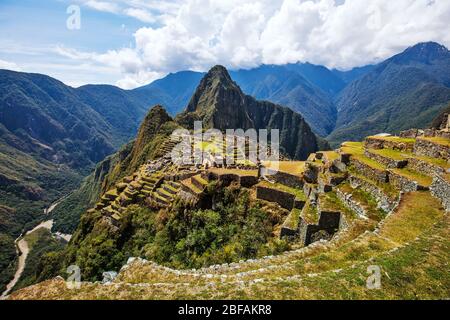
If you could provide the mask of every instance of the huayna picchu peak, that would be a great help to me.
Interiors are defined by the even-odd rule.
[[[191,99],[185,111],[176,117],[176,121],[186,127],[192,129],[195,121],[202,121],[204,129],[213,128],[223,131],[227,129],[278,129],[280,133],[280,146],[282,152],[294,159],[305,160],[309,154],[318,150],[321,143],[301,115],[288,108],[265,101],[259,101],[250,96],[244,94],[240,88],[231,78],[227,70],[222,66],[215,66],[204,76]]]

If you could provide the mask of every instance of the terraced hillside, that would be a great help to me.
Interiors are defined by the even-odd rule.
[[[364,142],[346,142],[337,150],[312,154],[304,163],[289,161],[219,165],[223,155],[202,166],[180,165],[172,162],[168,154],[159,159],[150,161],[105,194],[95,208],[84,215],[85,220],[93,215],[110,222],[111,227],[123,228],[122,211],[128,220],[129,209],[136,205],[164,212],[181,202],[189,203],[192,208],[205,205],[204,196],[214,188],[236,187],[248,191],[250,204],[257,202],[270,219],[270,212],[277,211],[281,221],[273,225],[272,234],[289,242],[289,247],[276,254],[189,269],[170,267],[140,258],[130,257],[114,280],[106,282],[82,282],[79,289],[68,289],[64,280],[58,277],[21,290],[11,295],[11,299],[352,299],[444,299],[450,297],[450,279],[448,268],[450,257],[449,219],[450,179],[449,168],[450,133],[447,126],[441,130],[407,131],[398,136],[380,135],[366,138]],[[374,268],[380,270],[381,288],[370,290],[366,284]],[[215,150],[223,150],[220,142],[207,142],[201,148],[213,145]],[[163,146],[168,153],[173,145],[167,142]],[[184,146],[197,148],[194,144]]]

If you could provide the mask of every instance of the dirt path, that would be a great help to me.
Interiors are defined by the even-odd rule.
[[[33,229],[29,231],[24,235],[19,236],[15,241],[17,254],[19,255],[18,266],[14,277],[8,285],[6,289],[0,297],[0,299],[5,299],[11,290],[12,290],[19,280],[25,268],[26,262],[27,257],[29,253],[29,247],[27,242],[25,236],[30,234],[38,229],[43,228],[47,228],[45,229],[51,230],[53,225],[53,220],[48,220],[41,223]],[[44,210],[47,215],[51,213],[56,207],[64,198],[51,205],[48,209]],[[70,235],[59,235],[63,238]]]

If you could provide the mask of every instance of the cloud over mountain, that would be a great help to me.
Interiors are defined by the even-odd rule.
[[[158,1],[150,7],[142,1],[115,1],[120,4],[128,14],[147,22],[158,21],[136,31],[134,35],[134,54],[130,54],[130,48],[112,50],[108,52],[120,66],[124,76],[121,86],[132,87],[153,80],[155,76],[185,69],[204,71],[217,62],[231,68],[247,68],[265,64],[281,64],[300,61],[305,61],[344,69],[380,61],[418,42],[432,40],[450,46],[450,35],[447,31],[450,18],[450,2],[445,0],[376,0],[369,3],[358,0],[317,0],[313,1],[297,0],[272,1],[236,0],[225,1],[211,0],[189,0],[173,3],[169,6],[166,1]],[[104,0],[99,7],[108,8],[107,3],[113,3]]]

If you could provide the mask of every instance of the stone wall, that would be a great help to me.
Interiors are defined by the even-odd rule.
[[[258,178],[255,176],[241,176],[239,180],[240,181],[240,185],[244,187],[249,188],[253,186],[259,182]]]
[[[392,171],[389,171],[389,182],[393,185],[398,189],[404,192],[411,192],[423,189],[417,182],[409,179]]]
[[[385,183],[389,181],[388,178],[388,174],[386,170],[382,170],[374,168],[356,159],[352,158],[351,163],[358,172],[370,179],[376,181],[380,183]]]
[[[381,138],[369,137],[365,139],[365,148],[368,149],[391,149],[408,152],[412,152],[414,148],[414,143],[410,142],[387,140]]]
[[[354,176],[350,176],[349,180],[353,189],[359,187],[363,190],[369,193],[373,196],[377,203],[377,207],[382,210],[386,212],[390,212],[397,206],[399,197],[395,198],[390,197],[380,188],[374,184],[367,181]]]
[[[306,182],[311,183],[317,183],[319,172],[319,167],[311,163],[309,163],[307,162],[305,166],[304,179]]]
[[[432,186],[431,184],[430,190],[432,195],[440,200],[444,208],[447,212],[450,212],[450,182],[448,181],[443,177],[436,175],[433,179]]]
[[[406,160],[397,160],[374,153],[369,151],[370,150],[365,150],[364,155],[369,158],[378,162],[384,165],[389,168],[403,168],[407,165],[408,161]]]
[[[337,188],[336,190],[336,194],[338,198],[339,199],[343,202],[345,206],[354,212],[361,218],[367,218],[367,213],[365,209],[361,206],[361,204],[356,201],[352,198],[352,194],[348,194],[344,192]]]
[[[414,149],[414,153],[417,155],[426,156],[434,158],[440,158],[446,160],[450,159],[450,147],[439,144],[423,139],[418,138],[416,141]]]
[[[306,203],[304,200],[301,200],[297,198],[295,198],[294,203],[294,208],[297,209],[302,210]]]
[[[415,129],[408,129],[410,130],[406,130],[399,133],[399,137],[404,138],[415,138],[419,136],[423,135],[423,130]]]
[[[294,206],[295,196],[289,193],[280,190],[259,186],[257,186],[257,199],[263,200],[271,202],[278,203],[281,207],[286,209],[288,210],[292,210]]]
[[[307,198],[311,200],[316,201],[318,197],[319,189],[318,185],[311,184],[307,183],[305,183],[305,184],[303,187],[303,191]]]
[[[266,168],[262,168],[263,172],[264,175],[269,176],[270,176],[270,180],[272,180],[276,182],[281,183],[287,186],[295,188],[302,188],[304,184],[304,180],[303,177],[294,175],[284,172],[271,170]]]
[[[409,158],[407,167],[418,172],[431,176],[438,175],[445,173],[445,170],[441,167],[425,161],[415,158]]]
[[[314,240],[314,235],[319,232],[324,231],[332,237],[339,229],[341,225],[341,213],[337,212],[331,212],[321,211],[318,224],[307,224],[302,220],[300,221],[299,234],[300,239],[302,240],[305,246],[307,246],[316,240]]]

